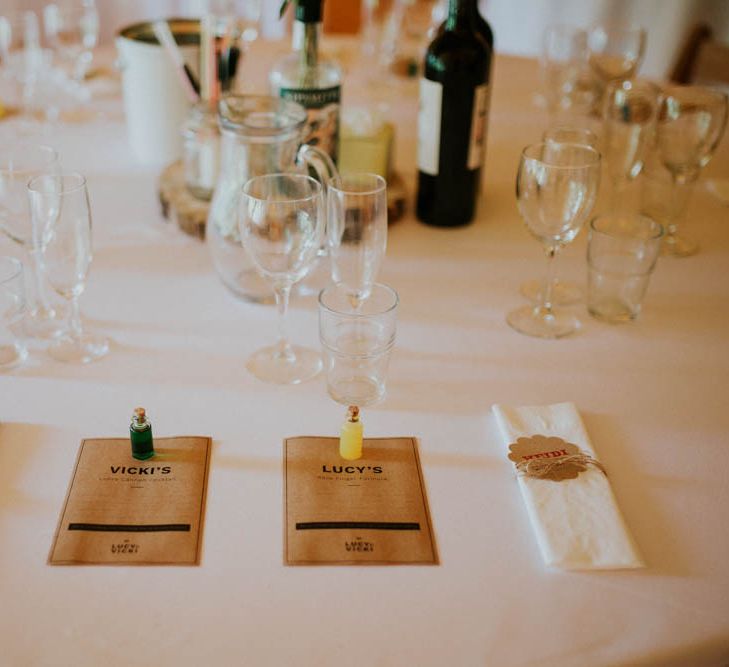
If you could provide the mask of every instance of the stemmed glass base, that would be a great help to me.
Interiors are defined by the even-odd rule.
[[[697,253],[700,244],[692,239],[678,236],[669,232],[663,239],[661,247],[661,255],[679,258],[690,256]]]
[[[43,340],[50,340],[57,336],[64,328],[64,324],[55,311],[42,309],[36,309],[27,314],[23,325],[26,335],[31,338]]]
[[[254,376],[263,381],[278,384],[298,384],[313,378],[321,371],[322,363],[320,356],[316,351],[298,346],[288,346],[284,351],[279,344],[258,350],[249,358],[246,367]]]
[[[530,336],[549,339],[561,338],[573,333],[579,329],[580,325],[579,319],[573,315],[551,310],[547,310],[540,306],[524,306],[508,313],[507,322],[512,328],[519,332]]]
[[[0,345],[0,372],[16,368],[23,364],[27,358],[28,354],[27,350],[21,344],[15,343],[16,344]]]
[[[87,333],[83,333],[77,337],[64,334],[55,339],[48,349],[50,356],[59,361],[73,363],[89,363],[107,354],[109,350],[109,340],[105,337]]]
[[[556,305],[570,305],[578,303],[583,300],[583,293],[579,286],[571,282],[555,279],[552,285],[551,302]],[[520,294],[535,304],[543,303],[545,287],[544,281],[536,280],[537,279],[523,283],[520,287]]]

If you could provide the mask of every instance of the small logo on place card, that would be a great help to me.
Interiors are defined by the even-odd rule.
[[[345,541],[345,549],[349,552],[374,552],[374,542],[366,541],[359,537],[357,537],[353,540],[349,541]]]
[[[139,545],[132,543],[129,539],[125,539],[122,543],[111,544],[111,554],[135,554],[139,552]]]

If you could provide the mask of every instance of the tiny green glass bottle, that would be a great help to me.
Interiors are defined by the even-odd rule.
[[[143,407],[139,407],[134,410],[134,414],[130,426],[130,435],[132,454],[135,459],[144,460],[151,458],[155,455],[153,444],[152,426],[150,421],[146,417],[146,412]]]

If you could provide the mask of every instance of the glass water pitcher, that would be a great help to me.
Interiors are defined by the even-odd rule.
[[[265,174],[293,172],[312,173],[324,185],[337,174],[336,168],[328,155],[315,147],[302,144],[307,116],[305,109],[297,103],[270,96],[236,95],[231,94],[223,97],[219,104],[219,122],[221,133],[221,169],[211,203],[207,221],[206,238],[216,271],[223,283],[237,296],[249,301],[264,303],[273,302],[273,294],[270,288],[258,274],[241,243],[238,227],[238,206],[241,188],[249,178]]]

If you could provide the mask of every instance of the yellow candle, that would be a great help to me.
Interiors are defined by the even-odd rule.
[[[363,426],[359,419],[359,408],[356,406],[349,406],[347,418],[342,427],[340,437],[340,445],[339,449],[341,457],[347,460],[355,460],[361,458],[362,454],[363,432]]]

